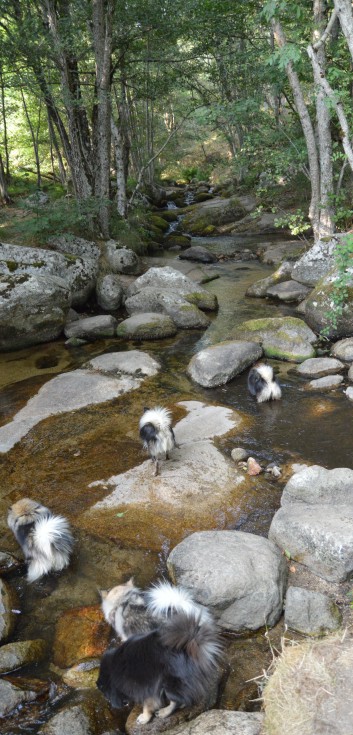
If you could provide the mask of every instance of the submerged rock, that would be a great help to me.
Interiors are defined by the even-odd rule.
[[[0,576],[2,576],[12,572],[18,569],[25,563],[21,561],[11,554],[6,552],[0,552]]]
[[[67,610],[60,618],[56,626],[53,650],[53,660],[55,665],[61,668],[66,668],[76,663],[89,658],[98,657],[104,652],[108,645],[110,634],[110,628],[106,622],[99,606],[87,606],[81,608]]]
[[[4,642],[12,633],[15,625],[15,615],[12,609],[17,605],[17,600],[15,594],[9,585],[4,580],[0,579],[0,643]]]
[[[174,431],[178,447],[172,451],[169,461],[160,461],[160,473],[156,478],[150,459],[123,473],[91,483],[90,488],[104,486],[106,496],[86,512],[81,520],[88,530],[99,528],[102,535],[117,538],[119,542],[159,551],[166,539],[177,543],[185,534],[185,529],[192,527],[206,528],[217,523],[219,516],[234,519],[234,506],[244,494],[243,485],[245,478],[235,467],[233,462],[217,449],[211,439],[240,429],[243,421],[242,417],[231,409],[223,406],[209,406],[196,401],[177,403],[188,411],[188,415],[175,425]]]
[[[88,405],[103,403],[112,399],[128,391],[137,389],[144,379],[159,369],[159,364],[147,355],[144,361],[144,353],[137,351],[112,353],[98,357],[97,362],[92,360],[87,369],[81,369],[59,375],[45,383],[40,389],[14,417],[12,421],[0,428],[0,452],[7,452],[41,420],[50,416],[78,409]],[[126,369],[123,367],[126,359]]]
[[[15,680],[9,681],[5,679],[0,679],[0,718],[7,717],[15,712],[19,707],[32,702],[43,696],[44,692],[48,690],[49,685],[42,682],[27,680],[27,686],[25,686],[25,680],[21,679],[21,681],[16,682]]]
[[[110,710],[109,706],[100,693],[90,690],[86,693],[82,691],[79,703],[70,703],[62,706],[60,710],[45,723],[37,732],[41,735],[100,735],[107,731],[111,732],[116,730],[116,724]]]
[[[48,647],[46,642],[42,639],[37,639],[33,640],[19,641],[3,645],[0,649],[0,674],[8,673],[27,665],[41,661],[45,657]]]
[[[290,261],[284,261],[274,273],[267,277],[257,281],[249,287],[246,292],[246,296],[259,297],[264,297],[266,294],[269,287],[279,284],[283,281],[287,281],[290,276],[292,271],[293,265]]]
[[[329,390],[334,389],[338,387],[342,384],[343,380],[343,376],[337,375],[329,375],[309,382],[308,387],[311,390]]]

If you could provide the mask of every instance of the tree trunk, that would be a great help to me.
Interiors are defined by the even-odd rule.
[[[3,139],[5,158],[5,166],[3,166],[3,170],[6,182],[8,183],[10,180],[9,157],[8,139],[5,101],[4,85],[3,78],[2,69],[0,69],[1,98],[1,104],[3,123],[4,136]]]
[[[340,23],[342,31],[346,39],[347,44],[353,61],[353,22],[352,7],[351,0],[334,0],[334,6],[339,18]]]
[[[323,42],[316,52],[318,63],[320,67],[320,74],[318,73],[318,66],[313,63],[313,72],[316,89],[316,113],[318,136],[319,157],[320,167],[320,200],[319,223],[319,236],[322,237],[332,235],[335,229],[334,217],[333,192],[332,140],[330,122],[330,114],[325,93],[320,84],[320,75],[325,74],[326,62],[325,46]],[[314,27],[313,40],[314,44],[319,40],[325,28],[324,15],[324,4],[323,0],[314,0]]]
[[[94,193],[100,202],[98,220],[103,237],[109,238],[109,209],[110,175],[111,122],[111,56],[113,0],[93,0],[93,38],[96,66],[96,101],[93,118],[94,122],[94,160],[95,164],[94,177]]]
[[[38,139],[35,134],[31,119],[28,110],[23,90],[21,87],[21,95],[24,109],[26,117],[30,131],[34,153],[35,159],[37,179],[37,188],[40,189],[41,187],[41,173],[39,156],[38,145]]]
[[[82,100],[77,60],[73,55],[69,54],[64,43],[59,34],[57,20],[57,11],[62,19],[66,19],[70,25],[69,7],[66,0],[42,0],[42,7],[52,38],[56,64],[61,76],[61,82],[62,94],[68,121],[68,126],[70,146],[70,167],[75,195],[79,199],[86,199],[92,197],[93,191],[92,154],[90,136],[86,112]]]
[[[317,149],[314,130],[311,120],[304,98],[299,79],[292,62],[290,60],[286,65],[286,70],[289,81],[291,87],[306,143],[310,176],[311,190],[311,200],[309,208],[309,216],[315,237],[319,237],[320,227],[320,169]],[[286,41],[280,22],[277,20],[273,20],[273,30],[276,43],[281,48],[285,45]]]
[[[111,127],[115,158],[116,172],[117,194],[116,193],[117,211],[121,217],[126,218],[127,208],[127,199],[126,186],[125,169],[123,147],[123,140],[119,126],[114,121],[111,117]]]
[[[5,204],[9,204],[13,202],[12,201],[8,193],[7,188],[5,173],[2,158],[0,153],[0,201]]]

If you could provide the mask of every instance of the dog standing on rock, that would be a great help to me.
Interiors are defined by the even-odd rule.
[[[263,363],[259,363],[250,369],[248,376],[248,389],[251,396],[256,397],[257,402],[261,403],[272,400],[278,400],[281,398],[282,394],[281,388],[276,378],[275,379],[273,368],[269,365]]]
[[[152,409],[146,408],[139,422],[139,433],[144,446],[148,451],[152,461],[155,465],[155,470],[154,475],[157,476],[159,472],[159,459],[169,459],[169,453],[176,445],[175,438],[171,423],[171,413],[167,408],[157,407]]]

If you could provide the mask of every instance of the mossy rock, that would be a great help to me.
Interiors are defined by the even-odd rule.
[[[206,201],[213,198],[213,195],[210,193],[202,192],[195,194],[195,202],[198,203],[205,201]]]
[[[314,357],[316,353],[313,344],[317,338],[313,331],[301,320],[295,317],[281,317],[277,318],[267,318],[251,320],[244,322],[231,332],[231,339],[241,339],[259,343],[261,344],[266,357],[299,363],[309,358]]]
[[[169,210],[164,210],[159,212],[158,215],[160,217],[169,223],[172,222],[177,221],[178,219],[179,214],[177,213],[175,209],[167,209]]]
[[[145,231],[150,238],[156,242],[160,244],[164,244],[164,235],[160,229],[156,227],[149,223]]]
[[[141,340],[152,340],[161,339],[174,336],[177,332],[177,327],[171,318],[164,314],[150,312],[141,314],[139,313],[132,316],[120,323],[116,331],[117,337],[128,339]]]
[[[149,216],[148,221],[148,222],[159,230],[163,232],[167,231],[169,227],[169,225],[167,221],[160,216],[155,214]]]
[[[335,272],[331,272],[329,275],[320,280],[315,288],[310,294],[306,300],[305,317],[310,327],[319,333],[323,330],[326,337],[330,339],[338,339],[353,336],[353,274],[348,284],[345,288],[346,294],[342,310],[334,306],[337,295],[337,276]]]
[[[166,237],[164,241],[167,249],[174,247],[178,247],[182,249],[186,249],[190,247],[190,239],[184,235],[175,234],[171,234]]]

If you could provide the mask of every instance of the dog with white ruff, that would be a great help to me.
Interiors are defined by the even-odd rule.
[[[266,402],[272,400],[278,400],[281,398],[282,394],[281,388],[276,378],[275,379],[273,368],[269,365],[262,363],[260,363],[251,368],[248,375],[248,389],[251,396],[256,397],[257,402],[260,403]]]
[[[175,438],[171,423],[171,413],[167,408],[157,407],[152,409],[146,407],[139,423],[139,432],[144,448],[148,450],[150,456],[153,463],[155,463],[155,470],[154,475],[157,476],[159,472],[159,459],[169,459],[169,453],[176,445]]]
[[[22,549],[27,565],[27,582],[33,582],[54,571],[60,571],[68,566],[74,541],[68,522],[63,516],[54,516],[49,509],[39,503],[28,498],[23,498],[12,505],[9,510],[7,519],[8,525]]]
[[[120,708],[128,704],[142,704],[143,710],[137,719],[138,724],[148,724],[154,715],[164,719],[169,716],[178,708],[194,705],[206,700],[217,673],[222,651],[218,630],[212,619],[202,621],[199,615],[179,613],[169,618],[149,632],[131,636],[117,648],[109,649],[103,654],[97,685],[113,707]]]
[[[102,609],[105,619],[114,629],[123,642],[133,635],[148,632],[161,623],[176,614],[182,613],[199,616],[202,623],[212,619],[207,609],[194,601],[188,590],[174,586],[168,582],[160,581],[144,592],[134,585],[132,577],[126,584],[119,585],[107,591],[100,591],[102,602]]]

